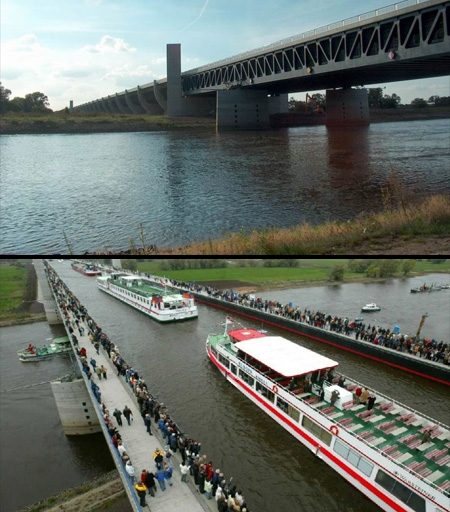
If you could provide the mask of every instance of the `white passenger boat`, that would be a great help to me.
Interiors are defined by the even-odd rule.
[[[163,287],[139,276],[130,275],[122,273],[113,273],[98,278],[97,281],[99,289],[126,303],[147,315],[160,322],[168,322],[193,319],[198,317],[198,309],[196,305],[192,294],[185,293],[181,294],[175,291],[169,291],[164,285]]]
[[[206,344],[207,355],[229,382],[320,458],[386,512],[447,512],[450,508],[450,428],[374,390],[366,390],[357,382],[340,376],[335,371],[338,363],[281,337],[269,336],[252,329],[239,329],[221,334],[209,334]],[[368,391],[375,400],[375,406],[370,410],[356,398],[360,391],[366,396]]]
[[[361,308],[361,311],[364,312],[376,312],[381,310],[381,309],[378,305],[374,303],[369,303],[371,304],[367,304]]]

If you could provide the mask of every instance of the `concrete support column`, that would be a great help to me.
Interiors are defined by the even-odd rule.
[[[162,115],[164,112],[162,108],[157,104],[159,103],[151,103],[147,101],[144,95],[144,92],[138,85],[137,90],[137,96],[141,106],[145,111],[147,114],[152,115]]]
[[[125,98],[127,105],[128,109],[134,114],[140,114],[144,113],[144,110],[140,108],[142,107],[136,105],[132,102],[131,97],[127,90],[125,92]]]
[[[366,89],[340,89],[336,90],[327,90],[326,95],[326,104],[327,126],[358,125],[366,125],[370,124],[369,106],[368,99],[368,93]]]
[[[281,94],[279,95],[272,96],[268,98],[268,107],[269,115],[284,113],[288,113],[289,111],[288,94]]]
[[[251,130],[268,129],[270,126],[269,120],[267,91],[241,90],[218,91],[217,96],[216,119],[216,126],[218,131],[225,130]]]
[[[127,107],[129,106],[125,106],[120,96],[119,96],[117,92],[115,96],[116,103],[121,114],[129,114],[133,112]]]
[[[82,378],[69,382],[55,381],[51,383],[52,390],[60,417],[63,428],[66,435],[82,435],[96,433],[101,431],[101,427],[93,404],[83,379]]]
[[[166,115],[167,112],[167,102],[164,97],[162,93],[160,85],[158,84],[156,80],[154,82],[154,90],[155,98],[158,104]]]
[[[99,101],[101,101],[101,105],[103,110],[103,112],[108,113],[112,113],[112,111],[109,104],[108,99],[109,98],[103,98]]]
[[[112,258],[111,263],[113,267],[121,269],[122,268],[121,259],[113,259]]]
[[[112,113],[119,113],[119,110],[115,103],[114,98],[110,96],[108,96],[107,101]]]
[[[48,322],[51,326],[52,325],[62,324],[63,322],[61,318],[55,301],[53,295],[52,291],[48,282],[44,264],[42,259],[34,259],[33,262],[37,276],[39,288]]]
[[[181,44],[168,44],[167,47],[167,117],[182,117],[182,94],[181,71]]]

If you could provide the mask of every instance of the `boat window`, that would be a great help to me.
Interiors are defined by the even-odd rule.
[[[218,357],[220,362],[226,367],[229,368],[230,363],[228,359],[223,356],[223,355],[219,353]]]
[[[239,372],[239,376],[243,379],[242,380],[248,384],[253,387],[254,383],[254,379],[242,370],[240,368]]]
[[[211,347],[211,351],[216,358],[217,358],[217,352],[215,348],[213,347]]]
[[[287,414],[296,421],[298,422],[300,418],[300,412],[285,401],[279,397],[277,399],[277,405],[281,410]]]
[[[273,392],[271,391],[266,387],[257,381],[256,384],[256,390],[263,396],[272,402],[274,402],[275,396]]]
[[[426,508],[425,499],[421,497],[383,471],[379,470],[374,481],[410,507],[416,512],[425,512]]]
[[[231,370],[234,375],[237,375],[237,370],[235,365],[231,364]]]
[[[330,432],[324,429],[315,423],[309,418],[307,416],[303,416],[302,421],[302,426],[316,437],[321,440],[330,447],[332,436]]]
[[[359,455],[359,453],[353,450],[340,441],[336,440],[333,448],[335,452],[345,459],[351,464],[357,468],[367,476],[370,476],[372,472],[374,466],[363,457]]]

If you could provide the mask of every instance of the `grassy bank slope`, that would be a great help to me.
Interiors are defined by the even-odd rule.
[[[0,264],[0,326],[10,325],[37,321],[45,319],[42,305],[36,302],[37,280],[34,268],[29,261],[24,265],[14,265],[6,263]]]
[[[450,197],[439,195],[425,199],[421,203],[396,210],[388,209],[384,212],[361,217],[349,222],[329,222],[323,225],[314,227],[306,223],[299,226],[286,229],[268,229],[264,231],[254,231],[250,234],[242,233],[235,233],[225,238],[194,243],[182,248],[157,250],[158,254],[166,255],[267,255],[362,254],[372,254],[372,244],[382,239],[387,245],[400,236],[403,244],[408,244],[408,239],[414,239],[414,252],[399,249],[398,254],[429,254],[426,241],[420,238],[439,234],[438,240],[443,242],[436,250],[435,254],[450,254]],[[389,245],[380,247],[382,251],[389,249]],[[153,248],[148,254],[155,254],[155,248]]]
[[[109,114],[87,113],[75,113],[71,114],[55,113],[41,115],[25,114],[9,114],[0,116],[0,134],[41,134],[64,133],[84,133],[117,132],[160,131],[166,130],[209,129],[215,129],[215,119],[192,118],[172,119],[162,116]]]

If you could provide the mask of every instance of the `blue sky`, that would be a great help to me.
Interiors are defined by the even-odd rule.
[[[167,43],[182,43],[182,71],[224,58],[393,3],[381,0],[279,0],[275,1],[261,0],[43,0],[1,0],[1,81],[5,87],[12,90],[12,98],[38,90],[48,95],[52,109],[62,109],[72,99],[78,104],[153,81],[166,76],[165,48]],[[387,95],[396,92],[406,103],[417,97],[428,99],[431,95],[449,96],[450,92],[449,77],[435,79],[385,84]]]

